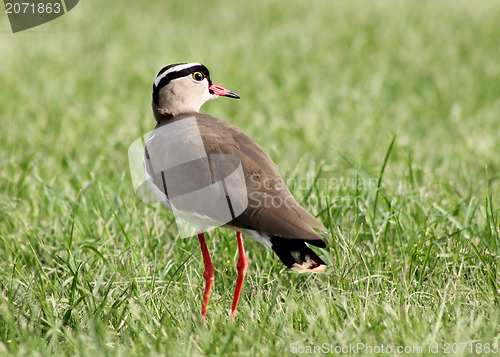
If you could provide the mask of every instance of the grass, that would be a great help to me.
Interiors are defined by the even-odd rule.
[[[12,35],[5,14],[0,24],[0,122],[0,355],[240,355],[288,355],[300,347],[328,345],[339,348],[360,343],[367,345],[357,355],[370,355],[369,347],[392,346],[383,355],[434,355],[435,348],[458,355],[493,355],[484,346],[500,342],[499,204],[500,50],[498,43],[500,4],[495,1],[339,1],[291,2],[213,3],[170,1],[129,2],[125,5],[87,0],[57,20],[27,32]],[[144,203],[134,196],[127,160],[128,145],[155,125],[150,108],[152,78],[163,65],[183,61],[199,61],[209,66],[214,81],[242,95],[241,101],[219,100],[208,103],[202,110],[232,122],[258,141],[276,162],[296,198],[328,226],[328,249],[319,252],[330,267],[324,275],[300,275],[289,272],[272,253],[250,239],[246,244],[251,261],[235,324],[228,317],[236,276],[237,246],[233,232],[212,231],[208,244],[217,271],[205,329],[200,322],[203,265],[197,239],[178,239],[173,217],[156,203]],[[396,345],[409,348],[398,353]]]

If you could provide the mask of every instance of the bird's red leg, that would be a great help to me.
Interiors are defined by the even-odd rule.
[[[237,265],[238,274],[234,296],[233,300],[232,305],[231,315],[234,322],[236,310],[241,293],[242,288],[244,279],[247,271],[248,263],[245,251],[243,242],[242,233],[238,231],[237,234],[238,245],[239,255],[239,259]]]
[[[214,267],[211,260],[207,247],[203,233],[199,233],[198,236],[201,248],[205,266],[205,270],[203,275],[206,281],[205,289],[203,298],[202,309],[202,313],[203,323],[205,322],[207,311],[207,307],[209,299],[210,291],[212,284],[214,280]]]

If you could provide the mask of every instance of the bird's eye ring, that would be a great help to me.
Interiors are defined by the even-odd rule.
[[[196,81],[200,82],[206,77],[202,74],[204,73],[199,72],[195,72],[192,74],[192,78]]]

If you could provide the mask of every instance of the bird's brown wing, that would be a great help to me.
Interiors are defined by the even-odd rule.
[[[196,118],[205,149],[208,155],[220,154],[233,155],[240,160],[243,168],[247,189],[248,205],[244,212],[227,224],[239,228],[251,229],[272,236],[316,240],[322,238],[314,229],[321,231],[326,231],[325,226],[317,219],[299,205],[286,186],[271,158],[266,154],[260,146],[240,130],[226,122],[205,114],[196,114]]]

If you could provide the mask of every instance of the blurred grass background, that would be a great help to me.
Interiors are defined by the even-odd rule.
[[[498,44],[500,5],[497,1],[312,1],[199,2],[193,1],[104,2],[85,0],[63,17],[34,29],[12,35],[6,14],[0,16],[0,354],[32,355],[282,355],[290,353],[290,345],[353,344],[423,346],[423,355],[437,343],[467,343],[472,345],[457,355],[477,355],[477,344],[498,343],[500,333],[499,244],[500,48]],[[179,240],[172,216],[157,205],[136,199],[128,172],[127,146],[155,126],[150,107],[152,82],[158,70],[166,64],[188,61],[202,62],[210,69],[213,81],[242,95],[239,101],[221,99],[205,104],[203,111],[233,123],[259,142],[277,164],[295,196],[330,228],[329,248],[321,254],[330,266],[326,275],[297,275],[287,271],[273,254],[251,240],[247,244],[251,264],[235,324],[227,318],[236,276],[236,244],[234,234],[223,231],[212,232],[209,246],[217,271],[206,329],[201,327],[199,315],[203,285],[201,256],[197,240]]]

